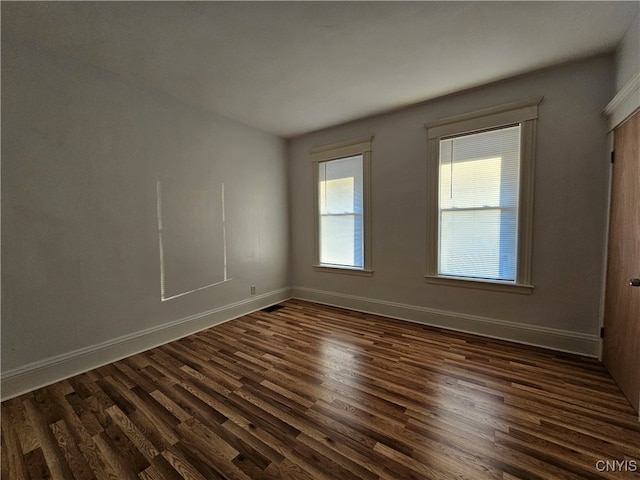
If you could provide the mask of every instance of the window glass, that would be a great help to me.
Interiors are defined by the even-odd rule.
[[[519,188],[520,125],[490,131],[448,138],[440,140],[439,173],[439,250],[438,273],[442,275],[515,281],[517,260],[517,223]]]
[[[363,268],[363,189],[362,154],[351,157],[318,163],[318,209],[320,216],[320,236],[320,264],[336,265]]]

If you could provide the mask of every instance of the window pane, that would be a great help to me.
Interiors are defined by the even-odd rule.
[[[363,190],[362,155],[318,163],[319,173],[318,201],[320,216],[320,264],[327,264],[349,266],[363,268],[363,224],[362,220],[363,202]]]
[[[362,251],[361,240],[361,235],[358,235],[358,224],[362,225],[359,216],[351,215],[343,215],[339,216],[321,216],[321,229],[322,233],[321,246],[321,263],[326,264],[362,267],[362,256],[356,257]]]
[[[444,275],[516,281],[517,217],[519,195],[520,125],[440,140],[439,185],[440,234],[439,243],[439,274]]]
[[[320,182],[320,211],[321,215],[330,214],[354,213],[354,177],[348,177],[346,178],[339,178],[326,180]]]
[[[439,273],[443,275],[515,281],[516,260],[515,211],[496,209],[487,209],[474,211],[442,211],[440,223],[440,264]]]
[[[440,202],[441,208],[471,208],[501,205],[500,196],[501,198],[502,157],[496,157],[485,159],[462,162],[446,162],[441,167],[441,179]]]

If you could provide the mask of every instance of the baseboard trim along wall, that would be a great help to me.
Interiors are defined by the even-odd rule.
[[[2,401],[155,347],[220,324],[291,298],[295,298],[437,327],[495,338],[597,358],[599,354],[601,341],[599,336],[550,328],[519,324],[502,320],[438,310],[424,307],[301,287],[281,289],[180,319],[166,324],[36,362],[2,373],[1,385]]]
[[[600,336],[545,327],[521,324],[490,318],[439,310],[399,303],[301,287],[293,287],[292,297],[299,299],[413,322],[504,340],[597,358],[599,354],[601,341]]]
[[[124,336],[102,343],[32,363],[16,369],[2,373],[1,384],[2,401],[50,384],[144,351],[253,312],[291,298],[291,288],[283,288],[190,316],[179,319],[172,322]]]

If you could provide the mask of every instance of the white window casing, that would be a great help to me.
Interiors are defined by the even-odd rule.
[[[427,283],[518,293],[529,294],[533,292],[532,277],[533,193],[536,129],[538,114],[538,106],[543,97],[538,97],[444,119],[426,124],[428,141],[427,218],[427,261],[425,279]],[[491,278],[482,278],[482,273],[458,274],[444,274],[442,270],[456,270],[440,265],[441,257],[440,233],[441,215],[440,196],[440,153],[441,143],[446,148],[450,140],[456,141],[467,136],[482,137],[482,133],[494,130],[506,132],[509,128],[519,126],[519,158],[517,216],[517,225],[515,229],[515,273],[513,263],[508,270],[513,273],[506,280],[499,277]],[[452,207],[449,212],[458,214],[462,212]]]
[[[371,211],[370,188],[371,150],[372,136],[314,148],[310,150],[311,159],[313,163],[314,225],[314,262],[313,267],[317,271],[365,276],[372,276],[371,263]],[[346,239],[340,233],[345,233]]]

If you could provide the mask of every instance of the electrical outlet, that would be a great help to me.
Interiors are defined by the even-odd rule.
[[[251,285],[251,293],[252,295],[256,294],[256,287],[255,285]]]

